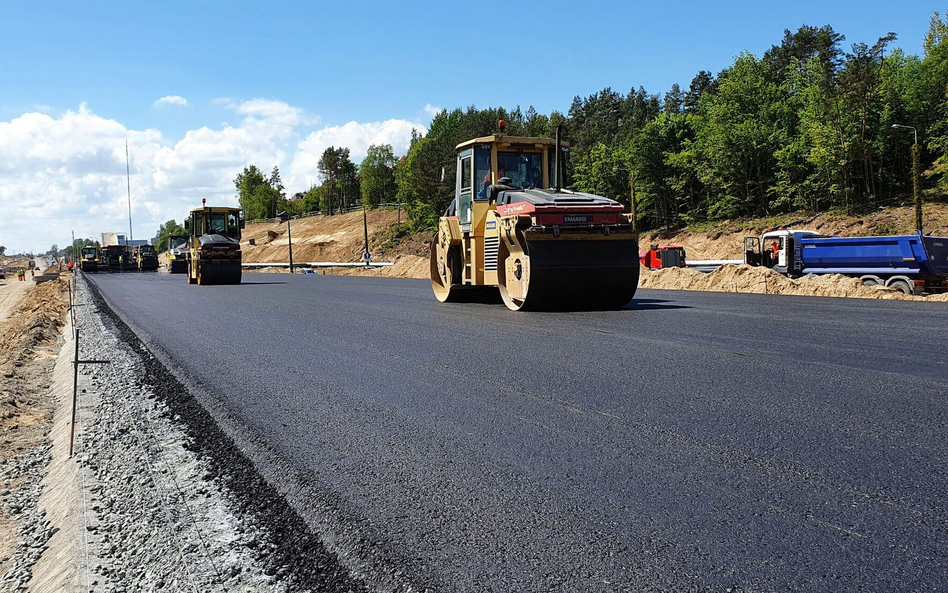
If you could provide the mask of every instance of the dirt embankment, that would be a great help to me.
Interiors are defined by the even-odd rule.
[[[26,464],[17,461],[27,458],[43,444],[52,412],[52,405],[46,393],[48,386],[48,369],[59,348],[58,342],[61,328],[66,320],[67,299],[62,294],[66,288],[64,280],[54,280],[31,286],[0,327],[0,466],[4,486],[0,492],[0,575],[5,574],[17,543],[18,516],[25,511],[12,502],[19,499],[18,489],[30,487],[29,480],[36,478],[23,469]]]
[[[640,238],[640,249],[645,250],[652,243],[682,245],[691,260],[742,259],[743,237],[759,235],[769,228],[790,228],[812,230],[828,235],[857,236],[914,233],[914,208],[902,207],[885,209],[863,216],[848,216],[826,213],[813,216],[791,215],[761,219],[724,222],[706,225],[699,228],[645,233]],[[680,269],[651,272],[643,270],[640,287],[651,288],[870,298],[948,300],[948,296],[930,297],[909,297],[892,290],[866,287],[854,279],[836,275],[791,280],[769,270],[744,266],[729,266],[709,274]],[[427,279],[429,275],[426,241],[430,239],[427,233],[399,237],[395,211],[380,210],[368,212],[369,240],[374,261],[394,261],[394,266],[366,270],[362,268],[322,268],[319,273],[338,275],[360,275]],[[359,261],[364,248],[363,213],[354,212],[343,215],[314,217],[292,221],[294,261]],[[248,262],[287,262],[288,254],[285,223],[260,223],[248,225],[243,239],[244,260]],[[948,237],[948,203],[930,203],[925,206],[925,228],[928,233]],[[271,268],[266,271],[285,271]]]
[[[743,259],[743,238],[747,236],[759,236],[769,228],[789,228],[815,231],[825,235],[860,236],[911,234],[915,232],[915,209],[907,207],[881,209],[865,216],[848,216],[836,213],[825,213],[813,216],[786,215],[764,219],[729,221],[705,225],[698,228],[643,233],[640,239],[640,250],[646,250],[650,244],[680,245],[685,248],[688,260]],[[925,204],[924,227],[926,233],[938,236],[948,236],[948,204],[944,203]]]
[[[365,230],[362,211],[339,215],[309,217],[291,221],[292,246],[294,262],[361,262],[365,244]],[[373,270],[338,268],[321,269],[320,273],[339,275],[366,275],[394,277],[428,278],[425,239],[418,235],[395,237],[400,230],[397,226],[398,214],[395,210],[369,210],[367,217],[370,250],[374,261],[394,262],[394,266],[377,268]],[[244,263],[289,262],[289,241],[286,222],[248,224],[244,230],[241,244]],[[408,219],[404,210],[400,215],[403,223]],[[266,272],[285,271],[275,268],[266,268]]]
[[[894,289],[864,286],[858,279],[836,274],[817,276],[808,276],[797,279],[790,279],[769,269],[742,265],[738,266],[722,266],[710,274],[687,269],[675,268],[652,271],[643,268],[639,284],[641,288],[672,289],[723,292],[735,292],[808,296],[848,297],[893,300],[920,300],[948,302],[948,294],[925,297],[907,296]]]

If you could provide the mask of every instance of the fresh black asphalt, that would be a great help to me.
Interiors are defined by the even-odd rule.
[[[948,415],[947,304],[643,290],[624,311],[514,314],[501,305],[438,304],[425,280],[246,274],[240,286],[188,286],[184,277],[160,273],[89,276],[116,311],[147,343],[156,345],[297,472],[329,495],[405,564],[408,579],[440,591],[676,591],[680,590],[933,591],[948,587]]]

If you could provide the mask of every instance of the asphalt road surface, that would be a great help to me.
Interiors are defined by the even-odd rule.
[[[643,290],[624,311],[514,314],[501,305],[438,304],[427,281],[340,277],[246,274],[240,286],[188,286],[183,277],[160,274],[99,275],[91,278],[120,315],[147,340],[168,349],[175,363],[215,390],[222,403],[291,464],[383,536],[420,584],[445,591],[791,590],[926,591],[948,588],[948,373],[946,304]]]

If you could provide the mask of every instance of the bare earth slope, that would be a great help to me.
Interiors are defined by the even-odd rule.
[[[827,235],[858,236],[893,234],[911,234],[914,230],[914,210],[909,207],[883,209],[865,216],[846,216],[829,212],[812,216],[800,214],[752,220],[726,221],[694,229],[645,233],[640,237],[640,248],[645,249],[652,243],[683,245],[690,260],[741,259],[743,237],[757,235],[770,228],[790,228],[814,230]],[[678,269],[643,273],[639,286],[649,288],[893,299],[919,299],[924,297],[907,297],[887,289],[869,289],[855,280],[836,275],[791,280],[771,271],[743,266],[730,266],[711,274]],[[363,215],[360,211],[342,215],[313,217],[292,221],[293,251],[294,261],[322,261],[355,262],[360,260],[364,247]],[[393,266],[367,270],[360,268],[327,268],[323,273],[338,275],[363,275],[426,279],[429,275],[425,241],[430,239],[427,233],[415,234],[392,248],[388,239],[396,222],[396,211],[376,210],[368,213],[369,241],[374,260],[395,262]],[[246,262],[287,262],[288,253],[285,223],[259,223],[247,225],[242,245]],[[948,203],[930,203],[925,206],[925,228],[927,233],[948,237]],[[948,296],[943,295],[926,299],[948,301]]]

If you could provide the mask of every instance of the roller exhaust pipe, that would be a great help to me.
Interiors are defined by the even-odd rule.
[[[558,124],[556,129],[555,142],[554,174],[555,180],[554,186],[555,192],[559,193],[561,189],[561,169],[562,165],[561,158],[561,131],[562,125]]]

